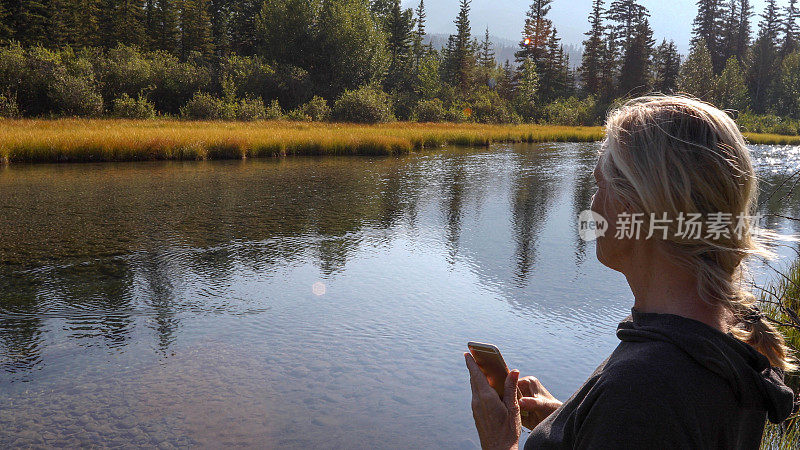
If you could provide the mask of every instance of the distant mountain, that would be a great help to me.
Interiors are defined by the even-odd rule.
[[[514,53],[519,49],[519,43],[508,39],[496,36],[490,35],[490,40],[492,43],[496,60],[502,65],[507,59],[514,65],[515,59]],[[570,64],[574,69],[580,65],[582,56],[582,45],[564,44],[565,51],[569,56]],[[446,45],[449,35],[441,33],[426,34],[425,44],[432,43],[435,48],[440,49]],[[482,42],[482,34],[479,38]]]

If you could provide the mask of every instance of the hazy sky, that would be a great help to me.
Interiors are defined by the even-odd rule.
[[[488,24],[490,34],[517,41],[520,37],[526,13],[530,4],[530,0],[472,0],[471,19],[473,33],[481,35]],[[696,0],[643,0],[639,2],[647,7],[651,14],[651,24],[654,30],[654,38],[659,42],[663,38],[674,39],[680,51],[686,51],[690,37],[692,22],[696,14]],[[591,0],[554,0],[549,16],[565,43],[579,44],[584,38],[583,33],[589,29],[588,18],[591,7]],[[434,33],[452,33],[454,29],[453,20],[458,12],[459,0],[425,0],[427,16],[427,31]],[[751,0],[755,13],[760,14],[763,10],[765,0]],[[404,7],[416,7],[419,0],[402,0]],[[789,0],[778,0],[778,4],[781,8],[787,4]],[[759,18],[755,16],[752,23],[754,32]],[[609,5],[610,0],[606,0],[604,4]]]

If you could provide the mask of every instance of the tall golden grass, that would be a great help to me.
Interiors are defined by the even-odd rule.
[[[17,120],[0,120],[0,162],[8,163],[226,159],[298,155],[395,155],[444,145],[485,146],[493,142],[584,142],[602,140],[603,127],[580,127],[525,124],[521,125],[504,125],[401,122],[377,125],[278,121],[244,122],[148,120],[76,119],[42,120],[21,119]],[[800,144],[800,136],[787,136],[747,133],[748,141],[758,144]]]
[[[0,120],[0,158],[7,163],[26,162],[56,162],[219,159],[297,155],[395,155],[444,145],[484,146],[494,142],[593,141],[602,139],[602,129],[598,127],[573,127],[563,126],[459,124],[444,123],[430,124],[401,122],[377,125],[275,121],[255,122],[232,122],[157,120],[60,119],[56,120]]]

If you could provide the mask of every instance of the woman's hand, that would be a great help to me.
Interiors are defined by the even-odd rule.
[[[522,418],[522,425],[531,430],[562,405],[541,383],[537,378],[530,376],[519,379],[517,384],[523,396],[518,401],[521,410],[529,413]]]
[[[521,431],[520,407],[517,401],[517,382],[520,372],[512,370],[506,378],[503,401],[489,384],[487,379],[470,353],[464,353],[467,367],[470,373],[470,381],[472,392],[472,410],[482,449],[517,449]]]

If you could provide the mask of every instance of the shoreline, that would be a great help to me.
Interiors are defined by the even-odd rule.
[[[268,157],[340,155],[375,156],[405,155],[412,152],[444,146],[487,146],[492,143],[515,142],[589,142],[602,140],[603,127],[558,126],[531,124],[512,125],[398,122],[370,125],[342,123],[275,121],[241,122],[214,121],[87,119],[0,119],[0,164],[39,163],[104,162],[175,160],[217,160]],[[751,144],[800,145],[800,136],[745,133]]]

